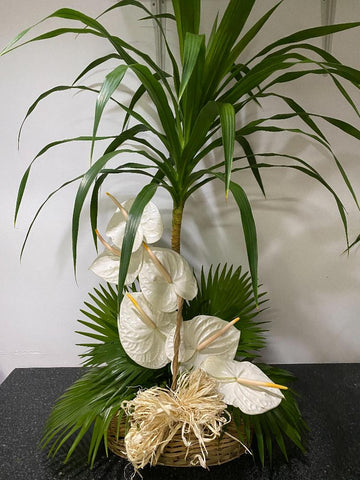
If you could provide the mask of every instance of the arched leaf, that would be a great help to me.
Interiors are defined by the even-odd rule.
[[[18,190],[15,210],[14,219],[14,225],[16,222],[17,218],[20,206],[21,206],[22,200],[27,183],[31,168],[36,160],[41,156],[46,153],[49,149],[59,145],[71,142],[82,141],[93,141],[93,137],[81,136],[82,137],[77,137],[55,141],[45,146],[33,159],[23,175]],[[108,136],[104,137],[96,137],[96,140],[105,140],[115,138],[112,136]]]
[[[83,176],[75,198],[72,221],[72,236],[73,258],[74,270],[76,274],[77,247],[77,243],[78,237],[80,216],[86,196],[93,182],[109,160],[122,153],[122,150],[116,150],[106,154],[99,158]],[[124,131],[121,135],[121,143],[133,138],[135,133],[139,130],[137,126]]]
[[[28,109],[26,114],[24,118],[21,123],[18,134],[18,146],[19,144],[21,135],[23,127],[25,122],[29,116],[35,109],[39,103],[41,101],[53,93],[60,91],[73,90],[79,90],[90,91],[95,93],[99,93],[99,90],[85,86],[63,85],[52,87],[52,88],[44,92],[40,95],[37,98],[31,105]],[[110,99],[116,103],[119,103],[112,98]]]
[[[350,23],[337,24],[317,27],[315,27],[299,31],[295,33],[282,38],[274,42],[267,46],[262,50],[254,57],[250,61],[254,60],[254,59],[264,55],[280,45],[292,44],[295,43],[302,42],[305,40],[312,39],[323,36],[330,35],[337,32],[343,31],[360,26],[360,22],[354,22]]]
[[[183,70],[181,80],[178,96],[180,100],[186,88],[192,74],[196,65],[197,61],[201,48],[204,44],[205,36],[203,35],[197,35],[187,32],[185,37],[184,48]]]
[[[121,56],[117,54],[113,53],[112,53],[105,56],[99,58],[93,61],[84,69],[81,72],[76,78],[73,82],[73,84],[77,83],[79,80],[89,72],[95,68],[103,63],[104,63],[111,59],[116,59],[121,60]]]
[[[258,259],[257,236],[255,222],[253,216],[251,207],[246,194],[240,185],[232,181],[229,183],[229,189],[233,195],[239,209],[242,223],[250,271],[255,302],[258,303]],[[214,172],[213,176],[220,179],[225,183],[226,179],[224,174]]]
[[[43,208],[46,204],[55,194],[68,185],[75,182],[76,181],[80,180],[83,176],[79,176],[77,177],[72,179],[64,183],[59,187],[50,193],[43,203],[40,206],[36,212],[29,226],[23,243],[22,246],[20,254],[20,261],[21,259],[28,239],[33,226],[38,216]]]
[[[119,65],[106,76],[101,88],[96,102],[94,118],[93,131],[93,139],[91,147],[91,158],[92,158],[95,140],[95,138],[103,111],[107,103],[121,82],[129,66],[123,65]]]
[[[118,300],[120,304],[123,297],[123,291],[128,268],[132,251],[132,249],[135,237],[141,218],[144,209],[154,195],[158,187],[158,183],[157,179],[161,177],[161,173],[157,178],[152,180],[150,184],[146,185],[139,193],[135,199],[129,211],[129,217],[127,221],[121,251],[121,252],[118,287]]]

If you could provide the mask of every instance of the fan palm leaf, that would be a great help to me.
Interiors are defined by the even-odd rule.
[[[241,266],[234,270],[232,266],[225,265],[222,267],[219,265],[214,269],[212,265],[206,275],[202,268],[200,279],[198,283],[198,293],[196,297],[184,306],[184,319],[189,320],[198,315],[210,315],[218,317],[227,321],[231,321],[236,317],[240,317],[240,321],[235,324],[236,328],[240,329],[241,333],[237,354],[238,358],[254,358],[258,356],[259,352],[265,345],[265,336],[264,321],[257,321],[256,317],[262,311],[258,308],[253,294],[252,287],[251,278],[248,272],[243,272]],[[264,304],[268,300],[264,299],[266,293],[259,293],[259,305]]]
[[[121,409],[122,401],[130,399],[136,395],[139,385],[145,388],[164,383],[168,380],[169,374],[167,369],[155,370],[147,369],[138,365],[127,356],[120,342],[117,325],[118,311],[117,290],[108,284],[106,288],[102,285],[89,295],[91,302],[85,302],[86,309],[80,310],[88,320],[79,320],[80,324],[87,329],[76,332],[88,338],[88,342],[79,344],[88,350],[79,356],[83,357],[84,372],[80,379],[67,389],[54,406],[46,424],[41,444],[48,449],[50,455],[55,455],[62,447],[67,449],[66,462],[69,458],[86,433],[91,432],[91,440],[89,450],[89,462],[93,465],[99,447],[103,440],[107,444],[107,431],[111,420]]]

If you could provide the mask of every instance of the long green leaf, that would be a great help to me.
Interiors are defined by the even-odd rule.
[[[348,253],[349,251],[349,250],[359,243],[360,243],[360,233],[355,239],[348,247],[346,250]]]
[[[183,70],[181,80],[179,92],[179,100],[180,100],[186,88],[195,67],[202,46],[204,45],[205,37],[204,35],[197,35],[187,32],[185,37],[184,48]]]
[[[95,30],[90,29],[76,28],[60,28],[53,30],[46,33],[33,38],[18,45],[14,44],[21,38],[19,35],[8,45],[12,45],[11,48],[5,49],[1,52],[0,51],[0,56],[8,53],[27,44],[37,41],[45,40],[57,37],[67,33],[74,33],[78,35],[85,34],[91,34],[97,36],[104,36]],[[48,17],[37,23],[38,26],[41,22],[51,17]],[[26,34],[32,27],[24,31]]]
[[[55,141],[50,143],[41,149],[40,151],[33,159],[23,175],[18,190],[15,210],[14,219],[14,224],[16,224],[18,214],[22,201],[23,196],[25,191],[29,175],[34,163],[38,158],[44,154],[50,149],[56,146],[67,143],[71,142],[82,141],[93,141],[93,137],[85,136],[80,136],[82,137],[77,137]],[[113,139],[113,136],[109,136],[105,137],[96,137],[96,141],[101,140]]]
[[[6,45],[2,51],[0,51],[0,56],[4,55],[12,50],[13,45],[17,44],[28,32],[43,22],[43,20],[42,20],[27,28],[22,31],[13,39]]]
[[[235,138],[235,113],[234,108],[230,103],[220,105],[220,116],[223,142],[225,163],[225,196],[227,199],[231,178],[231,174],[233,158]]]
[[[73,84],[77,83],[80,79],[92,70],[98,66],[106,62],[111,59],[116,59],[121,60],[121,56],[117,54],[113,53],[112,53],[105,56],[99,58],[93,61],[84,69],[81,72],[76,78],[73,82]]]
[[[353,28],[360,27],[360,22],[353,22],[351,23],[347,23],[316,27],[311,28],[299,31],[295,33],[282,38],[274,42],[267,46],[258,53],[251,61],[258,57],[266,54],[275,48],[279,46],[294,43],[302,42],[306,40],[328,35]]]
[[[246,156],[252,172],[264,196],[265,196],[265,191],[259,170],[257,167],[256,155],[254,153],[250,145],[250,144],[246,138],[240,135],[236,135],[236,140],[241,146]]]
[[[20,261],[22,257],[24,252],[24,250],[26,245],[31,231],[34,224],[38,216],[43,208],[50,199],[57,193],[65,187],[76,181],[80,180],[83,176],[79,176],[77,177],[72,179],[64,183],[59,187],[50,193],[45,200],[40,206],[36,212],[29,226],[23,243],[21,248],[20,257]]]
[[[284,0],[281,0],[276,4],[259,19],[231,50],[228,60],[228,65],[227,69],[234,63],[246,47],[255,37],[261,30],[264,25],[269,19],[274,12]]]
[[[329,74],[332,79],[334,83],[340,92],[352,108],[359,118],[360,118],[360,113],[358,108],[353,100],[349,94],[342,85],[336,78],[333,74]]]
[[[156,80],[147,67],[139,64],[131,65],[131,68],[145,87],[155,105],[162,125],[165,133],[168,138],[169,147],[171,152],[175,158],[179,158],[180,152],[180,144],[178,135],[175,126],[175,120],[164,91],[160,83]]]
[[[50,95],[56,92],[61,91],[71,90],[90,91],[98,94],[99,90],[85,86],[63,85],[58,85],[60,86],[55,86],[39,95],[36,100],[32,103],[28,109],[24,118],[21,123],[18,134],[18,146],[19,144],[21,135],[24,124],[27,119],[41,101]],[[111,100],[117,103],[114,99]]]
[[[175,20],[174,16],[170,14],[162,14],[154,15],[142,2],[135,0],[123,0],[116,3],[110,7],[100,14],[97,18],[115,9],[130,5],[130,6],[134,6],[146,12],[149,15],[139,20],[151,19],[154,20],[158,27],[162,35],[163,40],[168,54],[172,64],[173,70],[173,75],[175,90],[178,91],[179,87],[179,71],[177,63],[175,58],[168,43],[166,34],[159,19],[164,18],[169,18]],[[150,57],[146,56],[141,52],[137,50],[132,50],[138,54],[154,69],[156,73],[160,78],[164,80],[166,76],[165,72],[161,71],[158,66],[151,61]],[[131,45],[124,45],[124,47],[131,48]]]
[[[167,90],[174,100],[171,89],[167,81],[164,73],[148,55],[137,49],[118,37],[111,35],[102,24],[95,19],[90,17],[79,11],[67,8],[62,8],[47,17],[47,19],[54,18],[60,18],[78,21],[91,28],[81,29],[79,33],[92,33],[107,39],[112,44],[116,51],[127,64],[130,65],[137,63],[127,52],[127,50],[131,51],[138,55],[160,75],[167,88]]]
[[[107,103],[121,82],[128,68],[125,64],[118,66],[111,72],[106,76],[97,99],[95,109],[93,131],[93,139],[91,147],[91,158],[92,158],[96,135],[101,117],[104,109]]]
[[[83,176],[75,198],[72,221],[72,240],[73,258],[74,270],[76,274],[77,247],[77,244],[79,228],[80,216],[86,196],[93,182],[109,160],[123,152],[120,150],[116,150],[116,151],[108,153],[99,158]],[[121,135],[121,144],[134,136],[134,131],[137,132],[139,128],[135,127],[124,131]]]
[[[201,42],[194,67],[183,94],[179,106],[182,117],[183,145],[187,144],[194,128],[194,124],[202,106],[201,100],[203,88],[204,76],[205,54],[206,50],[205,46],[205,42]],[[184,63],[187,63],[186,59]]]
[[[261,96],[273,96],[283,99],[295,112],[295,116],[298,116],[315,132],[320,136],[314,136],[312,135],[297,129],[279,129],[278,131],[292,131],[306,135],[311,137],[323,145],[331,154],[334,159],[340,173],[358,208],[360,208],[356,194],[347,174],[344,168],[333,152],[327,140],[316,124],[314,122],[311,117],[315,117],[320,118],[326,121],[340,129],[344,132],[360,140],[360,130],[348,123],[340,119],[306,112],[300,105],[290,98],[275,94],[264,94]],[[294,114],[278,114],[266,120],[266,121],[271,119],[276,120],[294,117]],[[262,123],[262,120],[258,119],[253,123],[251,121],[252,125],[259,124],[258,122]],[[244,131],[243,129],[243,134],[246,132],[246,126]],[[276,131],[276,129],[271,130]]]
[[[199,114],[196,120],[189,140],[185,146],[182,155],[182,162],[185,166],[189,161],[189,160],[194,158],[199,149],[203,146],[206,136],[214,120],[219,112],[219,105],[215,102],[208,102],[202,109]],[[188,166],[192,169],[194,165],[194,161]]]
[[[188,33],[199,34],[200,18],[201,4],[201,0],[172,0],[173,8],[175,15],[176,22],[179,42],[180,54],[181,59],[183,59],[184,53],[184,45],[186,34]]]
[[[256,228],[250,204],[246,195],[242,187],[235,182],[231,181],[229,185],[229,188],[239,208],[244,235],[250,272],[251,273],[252,285],[255,301],[257,304],[258,300],[258,258],[257,237]],[[214,177],[221,179],[225,184],[226,180],[225,175],[220,173],[213,173]]]
[[[203,96],[203,103],[214,97],[213,94],[217,89],[219,83],[228,72],[232,65],[227,62],[228,57],[233,46],[241,32],[256,0],[230,0],[225,11],[215,35],[211,47],[207,52],[205,64],[204,81],[206,85]]]
[[[143,188],[136,197],[130,209],[128,219],[126,225],[121,251],[118,287],[118,298],[120,304],[123,297],[123,290],[132,252],[132,249],[136,233],[139,226],[142,214],[144,209],[154,195],[158,187],[157,181],[153,181],[144,187]]]
[[[288,69],[301,62],[290,61],[284,56],[272,59],[265,59],[253,68],[248,71],[250,72],[240,80],[217,100],[230,103],[236,102],[245,95],[251,95],[252,90],[255,88],[259,88],[261,84],[273,74],[278,71]]]
[[[359,140],[360,140],[360,130],[355,127],[347,122],[339,119],[327,116],[305,112],[299,111],[295,114],[300,117],[309,119],[311,115],[311,117],[315,117],[320,118],[340,129],[345,133]],[[350,181],[346,173],[344,168],[337,158],[333,153],[330,147],[327,142],[323,142],[318,136],[314,138],[321,143],[330,151],[341,174],[355,202],[358,208],[360,208],[358,200],[354,190]],[[278,114],[271,118],[280,118]],[[307,121],[305,122],[311,126],[311,122]]]
[[[315,179],[320,183],[331,193],[334,198],[338,208],[339,212],[343,225],[345,233],[347,246],[349,245],[348,236],[348,229],[346,215],[346,211],[342,202],[337,194],[334,190],[316,170],[304,161],[296,157],[288,155],[284,155],[271,153],[258,153],[257,156],[281,156],[289,158],[295,159],[305,166],[279,164],[275,165],[274,164],[258,163],[256,168],[288,168],[297,170]],[[234,169],[234,172],[245,169],[250,167],[244,167],[239,169]]]
[[[134,108],[138,102],[146,92],[146,87],[145,89],[144,85],[140,84],[138,88],[133,94],[131,98],[131,100],[127,110],[125,111],[127,112],[123,123],[123,130],[127,128],[129,120],[131,116],[134,112]],[[160,76],[156,73],[155,72],[154,76],[155,80],[159,80]]]

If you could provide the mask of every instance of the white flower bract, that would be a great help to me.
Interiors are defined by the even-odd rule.
[[[170,275],[172,281],[170,284],[158,270],[152,260],[146,252],[144,256],[143,266],[139,275],[139,281],[141,289],[147,301],[157,309],[166,312],[171,312],[177,309],[177,296],[181,297],[187,300],[191,300],[197,295],[197,284],[193,273],[189,265],[185,259],[173,250],[161,248],[153,248],[152,251]]]
[[[149,202],[144,209],[135,238],[132,251],[138,250],[144,240],[149,244],[154,243],[161,238],[163,231],[163,225],[159,211],[156,205],[151,202]],[[106,235],[110,237],[113,243],[121,249],[126,226],[127,218],[118,208],[107,225]],[[128,213],[135,199],[131,199],[121,203],[121,204]]]
[[[228,322],[214,316],[200,315],[188,321],[185,321],[182,326],[179,356],[179,361],[183,367],[188,369],[199,366],[209,355],[220,355],[227,359],[232,359],[235,357],[240,337],[240,332],[236,327],[232,326],[224,333],[203,349],[198,352],[197,348],[201,343],[208,339],[218,331],[229,324]],[[166,353],[172,361],[174,354],[174,331],[168,335],[166,343]]]
[[[271,383],[271,380],[255,365],[250,362],[240,362],[233,360],[228,360],[222,357],[214,356],[210,356],[202,363],[201,367],[206,373],[218,381],[218,386],[219,392],[223,394],[225,403],[237,407],[244,413],[250,415],[255,415],[263,413],[278,406],[284,397],[279,389],[270,387],[240,384],[236,379],[252,380]]]
[[[121,344],[130,358],[140,365],[147,368],[156,369],[164,367],[169,361],[165,352],[165,342],[167,336],[174,326],[176,319],[176,312],[172,313],[167,313],[156,311],[148,304],[140,291],[130,294],[156,326],[156,329],[146,324],[141,318],[138,311],[129,298],[125,296],[121,304],[118,320],[118,327]]]
[[[120,264],[120,256],[117,255],[105,249],[94,261],[89,268],[91,270],[102,279],[113,284],[118,284],[118,279]],[[143,249],[139,249],[138,251],[134,252],[131,256],[127,274],[125,281],[126,284],[130,284],[134,282],[140,271],[143,260]]]

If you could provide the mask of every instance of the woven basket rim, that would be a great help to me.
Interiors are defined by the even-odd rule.
[[[247,442],[244,424],[237,425],[233,419],[224,428],[224,433],[221,437],[206,443],[207,454],[206,459],[206,466],[222,465],[239,457],[247,451],[251,442]],[[196,467],[201,465],[191,465],[190,461],[193,456],[200,452],[199,445],[195,442],[191,447],[186,447],[182,440],[181,434],[179,431],[165,448],[158,460],[157,465],[172,467]],[[117,439],[118,421],[118,414],[113,417],[110,423],[107,436],[108,447],[117,456],[127,459],[124,441],[126,416],[123,413],[119,426],[119,435]],[[240,441],[239,435],[242,437]]]

